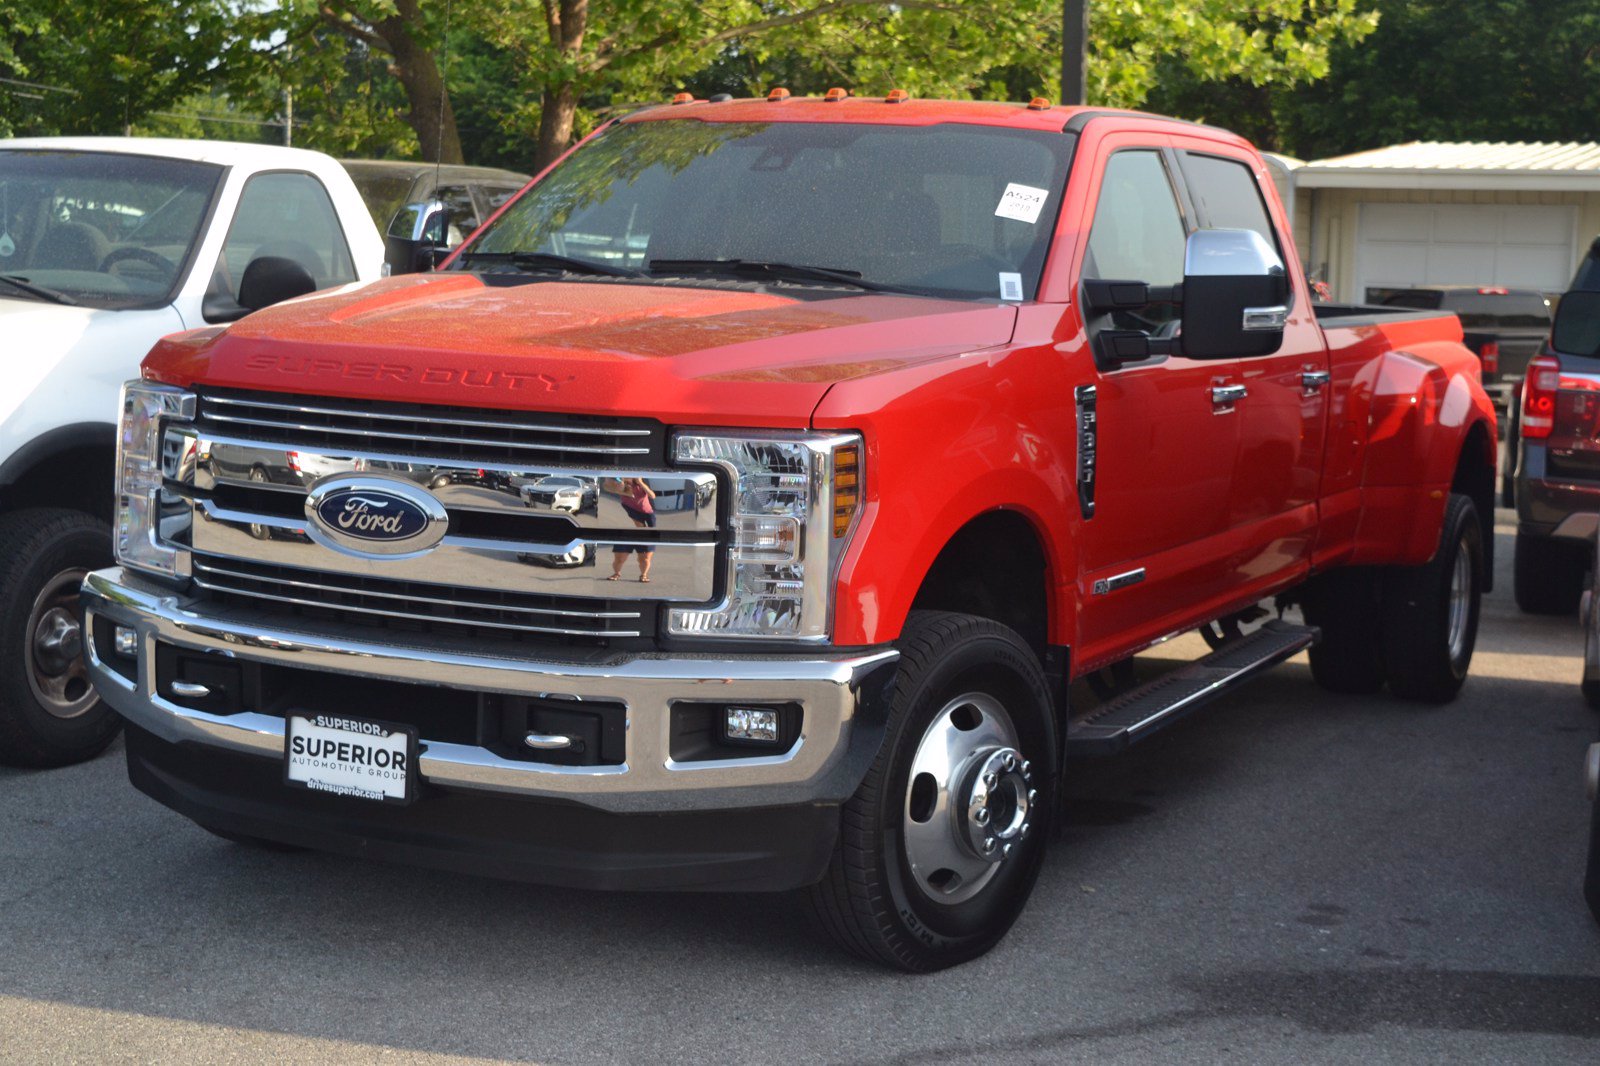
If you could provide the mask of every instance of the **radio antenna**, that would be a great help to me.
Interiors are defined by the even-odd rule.
[[[450,42],[449,35],[451,27],[452,0],[446,0],[446,6],[440,92],[439,97],[435,160],[436,164],[435,191],[437,195],[442,165],[443,137],[443,129],[445,122],[445,112],[448,102],[447,89],[450,60]]]

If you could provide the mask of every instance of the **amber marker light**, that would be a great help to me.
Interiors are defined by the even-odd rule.
[[[681,105],[694,102],[695,98],[692,93],[681,92],[672,96],[671,105]]]
[[[859,507],[861,490],[859,444],[852,444],[835,448],[833,455],[834,474],[833,531],[835,537],[843,537],[848,531]]]
[[[786,88],[776,87],[769,92],[767,99],[770,102],[781,102],[790,98],[791,94]]]
[[[885,98],[885,102],[891,104],[897,104],[905,102],[910,98],[910,94],[906,91],[901,89],[894,89],[889,92]]]
[[[834,87],[828,90],[824,97],[825,102],[840,102],[848,97],[848,93],[846,89]]]
[[[1049,99],[1042,97],[1034,97],[1027,106],[1029,110],[1041,111],[1050,109],[1052,105]]]

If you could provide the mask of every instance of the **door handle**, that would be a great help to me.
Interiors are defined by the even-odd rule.
[[[1316,392],[1329,383],[1331,376],[1329,371],[1303,371],[1301,378],[1303,390],[1308,393]]]
[[[1212,402],[1215,408],[1231,408],[1233,404],[1247,396],[1248,390],[1244,384],[1217,386],[1211,389]]]

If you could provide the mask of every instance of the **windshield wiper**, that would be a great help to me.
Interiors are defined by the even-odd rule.
[[[65,294],[55,290],[33,284],[26,279],[14,275],[0,274],[0,280],[12,286],[16,289],[42,300],[68,306],[78,306],[78,302]]]
[[[770,277],[776,279],[798,281],[814,281],[841,284],[870,291],[919,294],[917,290],[864,279],[860,272],[836,268],[779,262],[730,258],[726,259],[651,259],[647,265],[653,274],[678,275],[697,274]]]
[[[507,262],[519,268],[538,269],[543,268],[561,270],[572,273],[617,277],[640,277],[642,272],[632,269],[554,253],[518,251],[514,252],[464,252],[461,258],[465,261],[481,260]]]

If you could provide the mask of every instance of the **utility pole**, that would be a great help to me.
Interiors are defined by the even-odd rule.
[[[284,111],[284,138],[283,142],[286,147],[292,147],[293,107],[293,85],[286,82],[284,89],[285,106]],[[291,44],[286,50],[288,64],[292,69],[293,55],[293,45]]]
[[[1086,64],[1089,20],[1088,0],[1063,0],[1063,37],[1061,103],[1065,105],[1083,105],[1086,101]]]

